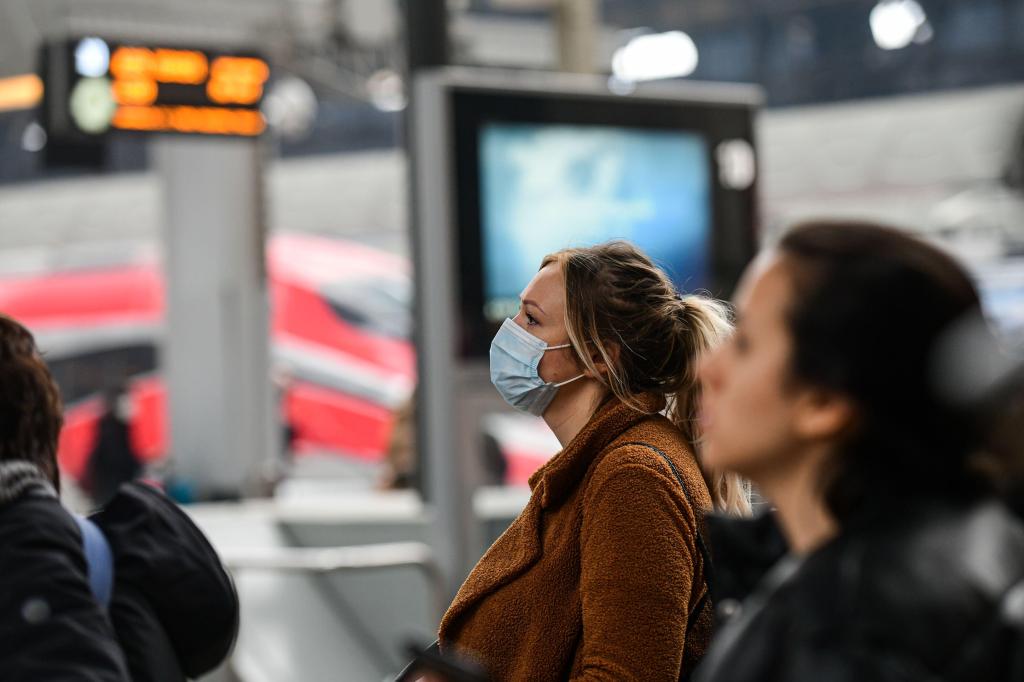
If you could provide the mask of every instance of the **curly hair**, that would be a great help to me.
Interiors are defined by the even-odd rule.
[[[37,348],[33,335],[23,326],[6,315],[0,314],[0,461],[23,460],[36,465],[59,491],[59,476],[56,457],[59,436],[63,422],[62,403],[58,387]]]

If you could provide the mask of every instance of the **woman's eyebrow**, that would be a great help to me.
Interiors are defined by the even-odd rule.
[[[534,301],[530,299],[521,299],[521,303],[524,305],[530,305],[538,309],[542,314],[546,315],[546,313],[542,307]]]

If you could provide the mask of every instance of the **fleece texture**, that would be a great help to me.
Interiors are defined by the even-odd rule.
[[[696,461],[679,430],[661,414],[664,398],[646,395],[642,413],[612,398],[599,409],[587,425],[565,448],[530,478],[531,499],[521,514],[487,552],[467,578],[441,622],[439,633],[442,650],[457,650],[481,662],[496,682],[643,680],[647,682],[671,682],[689,675],[703,654],[710,638],[712,616],[697,539],[704,513],[711,508],[711,498]],[[654,445],[670,458],[687,486],[688,499],[668,464],[658,453],[636,442]]]

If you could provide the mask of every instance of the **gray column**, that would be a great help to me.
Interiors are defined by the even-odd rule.
[[[169,137],[155,139],[153,149],[162,178],[167,322],[161,361],[168,391],[173,475],[193,488],[198,498],[243,494],[257,490],[264,467],[277,450],[278,430],[269,381],[268,301],[265,271],[262,169],[260,142],[252,139]]]
[[[559,59],[559,67],[561,71],[580,73],[596,73],[598,69],[598,44],[601,26],[599,0],[558,0],[555,13],[558,37]]]

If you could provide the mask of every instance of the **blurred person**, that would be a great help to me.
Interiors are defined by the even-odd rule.
[[[59,502],[52,482],[32,463],[4,459],[0,464],[0,569],[4,588],[0,592],[0,662],[5,680],[78,680],[127,682],[130,678],[121,648],[111,624],[91,589],[79,526]]]
[[[414,487],[417,482],[418,463],[416,437],[416,414],[417,392],[413,391],[411,395],[398,406],[393,415],[392,429],[384,459],[384,469],[378,487],[383,490],[399,490]]]
[[[273,406],[277,417],[278,437],[278,447],[269,459],[265,462],[254,494],[259,496],[272,497],[277,487],[288,475],[292,467],[298,440],[298,430],[292,417],[290,406],[290,399],[295,387],[294,377],[287,367],[276,367],[271,371],[270,378],[273,395]],[[194,492],[190,489],[183,490],[190,500],[194,496]]]
[[[63,421],[59,393],[26,328],[0,314],[0,581],[0,661],[4,679],[19,680],[73,679],[126,682],[129,678],[125,660],[111,625],[92,593],[79,526],[56,498],[60,483],[56,463],[57,440]]]
[[[282,472],[286,472],[292,461],[298,435],[298,431],[291,417],[288,403],[290,394],[294,390],[295,382],[291,373],[284,368],[276,368],[271,375],[274,398],[274,403],[280,420],[280,455],[279,459]]]
[[[913,680],[1024,680],[1024,528],[992,493],[992,488],[974,466],[981,435],[974,422],[937,396],[932,362],[937,341],[960,319],[981,314],[978,293],[965,271],[947,254],[897,230],[850,222],[820,222],[797,227],[749,268],[737,293],[736,334],[702,361],[704,456],[707,465],[744,475],[775,506],[774,515],[755,522],[708,520],[718,576],[730,584],[755,583],[753,591],[719,631],[695,678],[701,682]],[[747,531],[752,545],[777,542],[764,523],[773,517],[782,533],[784,555],[755,582],[743,577],[760,554],[754,549],[719,552],[717,538],[739,545]]]
[[[10,318],[0,314],[0,573],[5,588],[0,595],[4,608],[0,617],[0,657],[5,679],[130,679],[136,682],[180,682],[212,670],[228,655],[238,629],[238,601],[232,582],[212,547],[188,516],[156,490],[138,483],[126,483],[101,511],[87,519],[70,515],[55,498],[60,486],[56,452],[63,417],[59,392],[28,330]]]
[[[421,479],[416,437],[416,428],[418,391],[414,390],[407,400],[402,402],[394,412],[392,428],[387,450],[385,455],[382,475],[377,487],[382,490],[400,490],[419,487]],[[480,434],[481,444],[482,485],[499,486],[505,484],[507,469],[507,463],[500,444],[493,434],[484,431]]]
[[[131,440],[131,397],[125,384],[119,383],[103,393],[103,413],[97,424],[96,438],[88,459],[86,474],[82,482],[82,487],[91,498],[96,506],[103,506],[115,495],[121,484],[133,480],[141,474],[142,466]]]
[[[745,486],[737,478],[712,475],[701,469],[695,416],[699,398],[696,361],[730,329],[725,306],[704,297],[679,295],[667,275],[630,243],[613,242],[588,248],[564,250],[546,257],[524,292],[517,317],[506,320],[491,345],[491,380],[504,399],[515,408],[542,417],[564,448],[530,478],[532,496],[525,509],[472,570],[440,624],[440,651],[459,651],[480,662],[495,681],[578,680],[676,680],[689,674],[703,654],[711,633],[712,609],[708,598],[711,566],[701,536],[702,516],[713,507],[734,512],[749,511]]]

